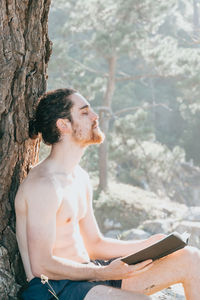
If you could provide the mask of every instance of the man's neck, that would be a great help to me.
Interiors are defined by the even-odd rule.
[[[85,148],[80,146],[76,143],[65,139],[53,145],[50,154],[46,160],[51,168],[52,173],[53,172],[57,172],[61,173],[70,174],[74,171],[76,166],[78,165],[83,154],[84,154]]]

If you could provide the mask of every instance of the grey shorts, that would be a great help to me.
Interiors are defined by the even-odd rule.
[[[50,280],[48,281],[52,289],[51,289],[47,283],[42,284],[40,278],[35,277],[29,282],[28,286],[22,294],[20,298],[24,300],[54,300],[56,299],[49,290],[54,291],[57,296],[60,300],[83,300],[91,288],[98,285],[104,285],[118,288],[122,288],[121,287],[122,280],[93,281],[94,282],[83,281],[61,280]],[[113,259],[108,261],[98,260],[92,260],[92,262],[97,265],[108,265]]]

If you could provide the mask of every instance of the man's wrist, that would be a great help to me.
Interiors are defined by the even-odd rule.
[[[98,281],[99,280],[105,280],[105,266],[95,266],[94,270],[93,268],[94,280]]]

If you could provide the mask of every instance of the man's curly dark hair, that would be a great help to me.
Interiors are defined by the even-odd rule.
[[[65,89],[59,89],[45,93],[38,100],[38,104],[35,113],[34,118],[31,119],[29,123],[29,137],[33,139],[37,138],[39,133],[41,132],[44,143],[51,145],[55,144],[55,143],[59,142],[60,136],[60,132],[56,125],[56,121],[60,118],[67,118],[71,123],[72,121],[71,110],[73,103],[71,99],[70,100],[70,96],[78,91],[71,89]]]

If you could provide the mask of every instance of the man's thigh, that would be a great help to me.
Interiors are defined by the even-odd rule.
[[[94,287],[89,291],[84,299],[85,300],[118,300],[122,299],[131,300],[146,300],[151,299],[150,297],[140,294],[133,292],[125,291],[120,289],[102,285],[98,285]]]

